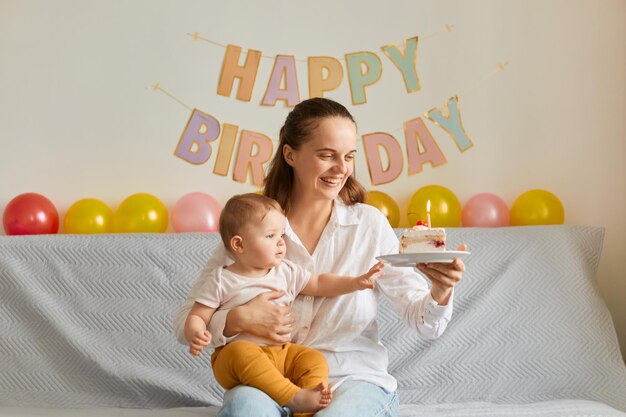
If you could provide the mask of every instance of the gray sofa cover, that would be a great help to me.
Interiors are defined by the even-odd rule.
[[[153,234],[0,236],[0,416],[213,416],[224,392],[213,380],[207,359],[192,358],[176,341],[171,330],[171,317],[220,239],[217,234]],[[466,242],[472,254],[466,258],[467,272],[456,290],[454,316],[445,334],[437,340],[422,340],[402,324],[383,299],[379,314],[381,337],[390,353],[390,370],[398,380],[402,416],[625,416],[626,407],[626,371],[609,313],[601,297],[594,278],[602,247],[604,229],[578,226],[539,226],[488,229],[476,228],[448,229],[449,247]]]

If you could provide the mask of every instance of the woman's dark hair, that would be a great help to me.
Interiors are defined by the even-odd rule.
[[[356,123],[349,111],[341,104],[327,98],[312,98],[301,102],[294,107],[288,115],[279,135],[279,144],[276,152],[269,166],[269,170],[264,182],[264,195],[275,199],[288,213],[294,182],[294,169],[284,160],[283,151],[285,145],[289,145],[292,149],[297,150],[311,138],[313,132],[318,126],[321,120],[328,118],[344,118]],[[366,192],[362,185],[351,174],[338,196],[348,205],[363,202],[365,198]]]

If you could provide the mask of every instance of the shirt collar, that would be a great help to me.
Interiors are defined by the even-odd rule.
[[[347,206],[340,197],[334,200],[333,215],[331,218],[331,222],[334,216],[338,225],[343,226],[355,225],[359,224],[359,220],[357,212],[354,208],[354,206]]]
[[[338,226],[347,226],[359,224],[359,218],[357,212],[354,208],[354,206],[347,206],[340,197],[334,200],[333,210],[329,220],[329,224],[333,223]],[[294,239],[295,233],[291,227],[287,219],[285,232],[290,238]]]

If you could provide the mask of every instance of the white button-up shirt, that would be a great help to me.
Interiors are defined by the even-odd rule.
[[[388,355],[379,338],[376,318],[378,305],[377,297],[381,294],[389,299],[389,303],[406,323],[425,338],[437,338],[443,333],[452,314],[452,297],[447,305],[439,306],[432,298],[426,280],[412,268],[397,268],[386,265],[383,270],[384,275],[377,280],[375,290],[366,290],[335,297],[298,296],[293,305],[293,313],[297,319],[291,341],[320,350],[326,357],[330,370],[330,384],[336,384],[347,379],[356,379],[371,382],[391,392],[397,388],[396,380],[387,372]],[[378,209],[364,204],[346,205],[337,198],[329,221],[313,253],[309,254],[287,222],[286,229],[286,258],[315,274],[329,272],[341,275],[354,276],[365,274],[377,261],[376,256],[399,253],[399,242],[387,219]],[[233,339],[223,336],[227,310],[215,312],[209,328],[213,336],[212,344],[219,347]],[[184,343],[184,322],[193,302],[189,297],[175,314],[174,325],[178,340]],[[220,245],[202,275],[217,266],[232,263],[227,257],[225,249]],[[202,281],[201,275],[196,285]]]

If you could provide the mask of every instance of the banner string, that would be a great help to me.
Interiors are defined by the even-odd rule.
[[[187,35],[191,37],[195,40],[201,40],[226,49],[228,47],[227,46],[215,41],[200,36],[198,32],[193,32],[195,33],[187,33]],[[272,56],[261,54],[261,58],[274,60],[275,58],[276,57]],[[246,54],[251,50],[249,49],[246,50],[242,49],[242,54]],[[301,62],[305,62],[307,61],[295,59],[295,61]]]
[[[454,31],[455,25],[451,24],[445,24],[444,26],[444,30],[432,33],[421,37],[418,39],[422,40],[434,37],[445,33],[450,33]]]
[[[161,87],[159,82],[157,82],[152,85],[149,87],[153,90],[158,91],[164,94],[172,99],[187,109],[193,112],[193,108],[184,103],[184,102],[176,97],[172,94]]]
[[[461,95],[467,95],[472,93],[478,89],[482,84],[490,78],[499,73],[504,72],[509,63],[508,61],[502,63],[498,63],[496,68],[481,79],[477,82],[470,88],[458,94]]]
[[[193,33],[187,33],[187,36],[191,37],[195,41],[200,40],[226,49],[228,47],[225,45],[220,43],[204,37],[199,34],[199,32],[195,32]],[[439,31],[420,37],[418,39],[422,40],[434,37],[442,34],[449,33],[453,32],[455,25],[451,24],[445,24],[443,30]],[[274,60],[276,56],[262,54],[261,56],[262,58]],[[309,62],[305,59],[293,59],[297,62]],[[242,50],[242,55],[243,53],[247,54],[250,49],[246,50]]]

